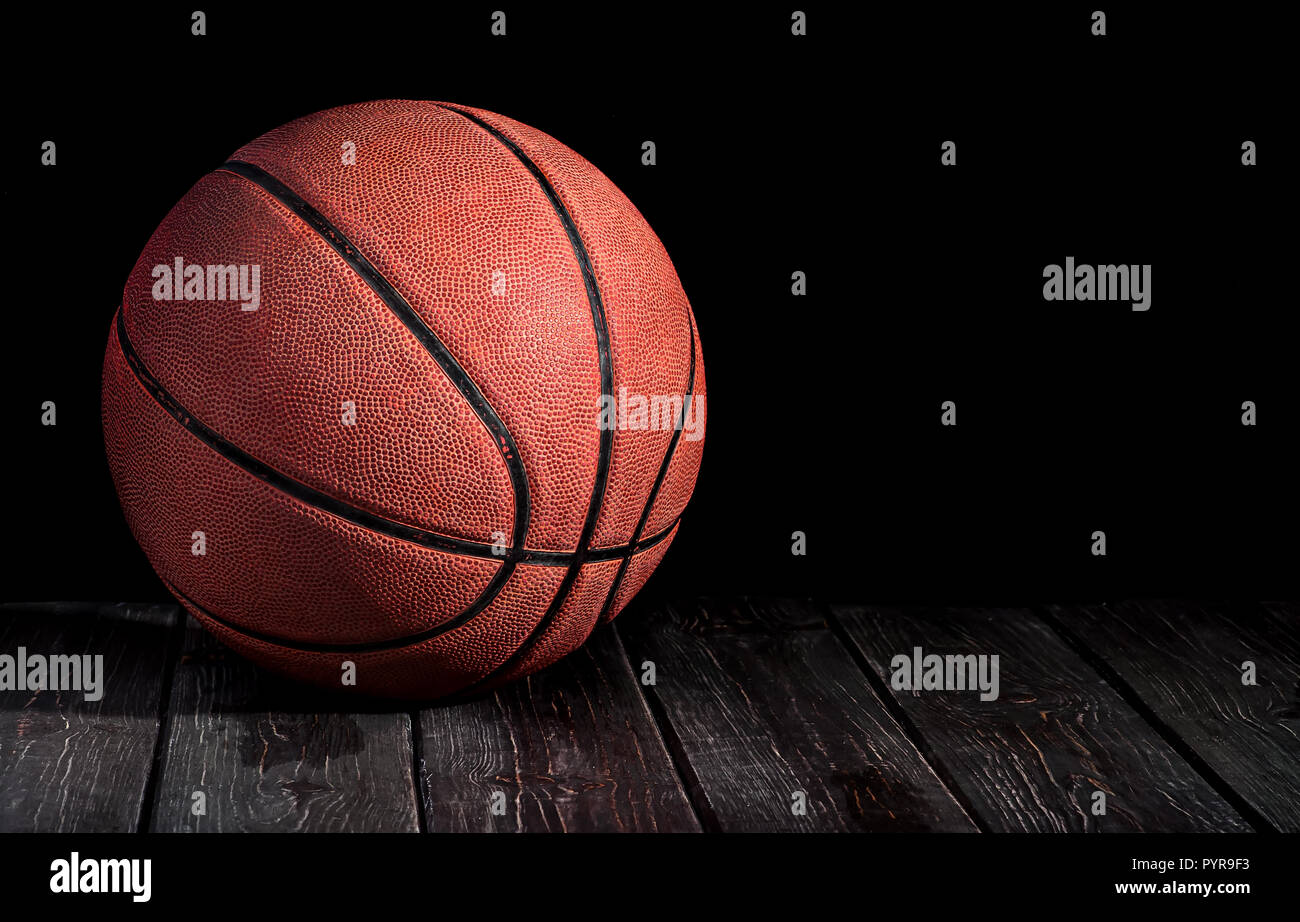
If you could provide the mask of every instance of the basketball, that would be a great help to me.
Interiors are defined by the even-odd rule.
[[[599,624],[615,617],[648,580],[674,539],[700,470],[705,418],[705,371],[694,316],[668,253],[638,210],[591,162],[538,130],[492,112],[444,103],[381,100],[319,112],[282,126],[246,145],[197,182],[162,221],[131,271],[110,330],[103,369],[102,420],[109,465],[127,523],[161,581],[195,619],[231,648],[259,665],[303,681],[379,697],[422,699],[488,690],[545,667],[580,646]]]

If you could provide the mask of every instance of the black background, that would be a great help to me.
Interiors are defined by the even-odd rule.
[[[293,118],[331,106],[384,97],[440,99],[498,111],[553,135],[594,162],[637,204],[666,245],[697,315],[708,377],[709,423],[703,471],[678,538],[646,593],[778,593],[856,599],[1010,603],[1146,595],[1295,596],[1296,588],[1295,366],[1290,284],[1294,157],[1280,133],[1294,118],[1293,87],[1281,83],[1291,29],[1277,14],[1214,8],[1142,13],[1110,8],[1107,37],[1090,36],[1090,6],[924,7],[909,13],[808,4],[809,36],[790,36],[790,6],[584,8],[509,4],[507,38],[488,33],[495,4],[444,9],[373,4],[286,10],[207,3],[208,36],[191,36],[189,8],[76,12],[50,4],[10,16],[5,42],[10,134],[3,181],[11,300],[5,306],[3,464],[6,533],[0,599],[167,599],[118,510],[99,434],[99,375],[109,322],[132,264],[158,222],[193,183],[245,142]],[[1041,300],[1042,268],[1070,256],[1083,263],[1152,263],[1153,306]],[[940,427],[940,402],[957,401],[959,427]],[[939,167],[942,141],[958,142],[958,167]],[[1259,167],[1240,166],[1242,140],[1259,144]],[[1240,404],[1257,402],[1260,426],[1240,426]],[[40,167],[40,143],[58,143],[58,166]],[[1107,531],[1109,557],[1090,555],[1093,530]],[[58,426],[39,425],[43,400],[58,402]],[[656,141],[659,165],[641,166],[641,141]],[[808,296],[790,295],[792,271],[808,273]],[[808,556],[790,555],[792,531],[808,533]]]

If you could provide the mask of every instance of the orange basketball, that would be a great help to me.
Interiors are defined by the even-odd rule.
[[[130,528],[165,585],[208,630],[252,661],[305,680],[380,696],[425,698],[490,688],[548,665],[580,645],[599,622],[614,617],[647,580],[669,547],[695,483],[703,446],[705,372],[691,308],[664,248],[639,212],[600,171],[567,147],[535,129],[487,111],[433,102],[382,101],[322,111],[267,133],[197,182],[154,232],[128,279],[108,340],[103,379],[103,422],[110,469]]]

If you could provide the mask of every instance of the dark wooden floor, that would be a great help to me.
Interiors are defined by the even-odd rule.
[[[104,698],[92,704],[77,693],[0,692],[0,831],[697,831],[1300,831],[1300,607],[1293,603],[1217,604],[1170,602],[1028,609],[923,609],[758,600],[704,600],[652,610],[634,606],[559,666],[479,701],[412,711],[324,702],[317,693],[273,678],[227,652],[170,606],[56,604],[0,606],[0,653],[103,653],[108,674]],[[896,692],[889,686],[890,660],[919,646],[927,653],[998,654],[1001,697],[985,703],[973,692]],[[1241,682],[1245,661],[1255,663],[1256,685]],[[1095,792],[1106,794],[1106,814],[1093,815]]]

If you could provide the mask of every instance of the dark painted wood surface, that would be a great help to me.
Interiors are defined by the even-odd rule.
[[[1104,606],[1051,609],[1055,621],[1119,678],[1153,713],[1155,720],[1177,736],[1209,773],[1242,799],[1266,827],[1291,832],[1300,831],[1300,605],[1281,603],[1220,604],[1183,602],[1123,602]],[[1242,682],[1246,662],[1255,664],[1255,685]]]
[[[329,701],[318,692],[277,680],[224,648],[190,620],[175,673],[168,716],[168,741],[149,829],[159,831],[352,831],[415,832],[418,827],[409,713],[398,710],[358,711],[356,700],[320,707]],[[196,794],[204,795],[206,814],[195,814]]]
[[[80,694],[0,691],[0,830],[385,830],[595,831],[932,830],[1300,829],[1300,608],[1285,602],[1226,606],[1155,603],[985,611],[823,606],[808,602],[713,600],[649,609],[636,604],[578,653],[537,676],[481,699],[408,711],[404,705],[336,698],[265,674],[218,645],[171,606],[0,605],[0,653],[103,653],[108,675],[103,701],[87,703]],[[889,687],[889,659],[918,645],[926,652],[1000,655],[1000,697],[989,704],[968,693],[899,691]],[[1091,793],[1107,792],[1107,815],[1091,815]],[[1257,685],[1241,685],[1241,664],[1256,665]],[[195,792],[204,794],[205,814],[195,813]],[[655,684],[639,681],[652,663]]]
[[[1236,811],[1089,666],[1044,624],[1027,611],[1008,609],[902,609],[870,606],[833,606],[833,612],[876,675],[888,686],[936,761],[948,771],[987,830],[1023,832],[1169,832],[1250,831]],[[998,657],[998,697],[987,701],[971,690],[893,690],[891,661],[897,654],[913,659],[916,647],[924,654]],[[1099,793],[1104,795],[1104,814],[1097,815]]]
[[[707,826],[725,831],[975,831],[974,825],[895,722],[816,608],[806,603],[714,602],[665,609],[618,625],[635,664],[654,662],[657,682],[649,691],[671,727],[670,744],[689,768],[691,787]],[[799,795],[806,805],[806,815],[795,812]]]
[[[0,654],[16,656],[19,647],[38,655],[103,655],[103,698],[89,702],[81,692],[0,690],[0,831],[75,832],[119,832],[136,830],[143,812],[158,739],[165,680],[170,667],[169,647],[178,619],[176,606],[56,604],[0,606]]]
[[[477,701],[420,711],[422,784],[428,828],[432,831],[697,831],[699,825],[615,631],[608,625],[599,629],[584,647],[554,667]]]

